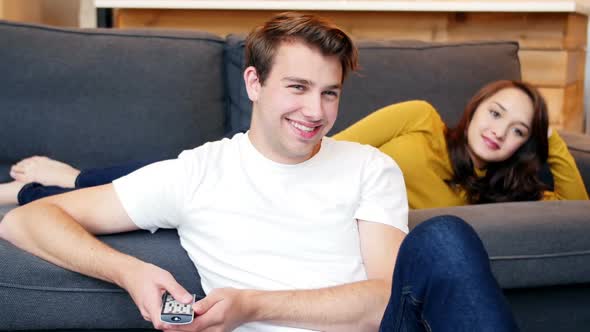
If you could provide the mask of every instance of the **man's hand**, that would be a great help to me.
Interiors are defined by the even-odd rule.
[[[184,303],[190,303],[193,299],[192,295],[183,288],[174,278],[170,273],[152,264],[137,261],[137,266],[132,266],[122,278],[120,285],[127,290],[138,308],[143,318],[148,321],[151,321],[156,329],[164,330],[172,326],[161,322],[160,317],[163,293],[166,289],[177,301]]]
[[[192,325],[197,328],[196,331],[219,332],[231,331],[240,325],[246,323],[251,315],[251,310],[247,305],[248,290],[241,290],[230,288],[213,289],[204,299],[197,301],[193,307],[196,315],[195,320]]]
[[[174,331],[223,332],[228,332],[232,331],[237,327],[249,321],[249,317],[251,317],[251,309],[246,306],[247,302],[248,294],[253,291],[233,289],[232,287],[212,290],[207,297],[197,302],[193,305],[195,317],[192,323],[187,325],[154,324],[155,327],[170,332]]]

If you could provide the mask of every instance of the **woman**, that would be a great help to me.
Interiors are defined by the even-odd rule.
[[[483,203],[548,199],[588,199],[587,193],[576,165],[566,145],[556,132],[548,133],[548,115],[545,101],[536,89],[525,83],[514,81],[496,81],[485,86],[470,100],[457,127],[449,129],[431,105],[422,101],[413,101],[391,105],[375,112],[334,136],[336,139],[354,141],[375,146],[395,160],[403,171],[411,208],[428,208]],[[90,170],[81,172],[66,164],[44,157],[30,157],[12,167],[11,176],[17,181],[0,185],[0,204],[18,203],[23,204],[42,197],[84,187],[107,183],[146,164],[142,162],[105,169]],[[545,162],[549,163],[554,179],[555,191],[550,193],[538,177],[539,170]]]
[[[448,128],[431,105],[422,101],[413,101],[391,105],[375,112],[334,136],[337,139],[354,141],[375,146],[395,160],[404,174],[410,207],[416,209],[484,203],[549,199],[589,199],[576,165],[564,142],[555,131],[548,131],[548,114],[545,101],[536,89],[528,84],[516,81],[496,81],[485,86],[471,98],[458,125],[454,128]],[[538,177],[540,168],[547,161],[554,179],[554,191],[550,192]]]

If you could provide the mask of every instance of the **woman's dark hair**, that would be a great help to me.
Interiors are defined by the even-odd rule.
[[[540,200],[547,186],[541,182],[538,176],[541,167],[548,159],[548,114],[546,102],[537,89],[529,84],[518,81],[503,80],[493,82],[485,86],[476,93],[468,103],[461,119],[457,126],[445,132],[448,150],[454,173],[454,177],[446,182],[456,188],[465,190],[467,198],[470,204],[517,201],[527,201]],[[528,95],[532,103],[534,112],[531,128],[531,133],[528,139],[513,155],[506,160],[501,162],[488,163],[485,176],[479,177],[475,174],[474,167],[468,150],[467,131],[472,118],[479,105],[496,93],[507,88],[516,88]]]

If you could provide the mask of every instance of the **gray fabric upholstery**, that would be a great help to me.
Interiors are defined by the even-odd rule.
[[[13,330],[85,328],[99,329],[104,328],[148,328],[152,325],[143,319],[129,295],[117,286],[62,269],[16,248],[4,240],[0,240],[0,305],[0,330]],[[146,231],[139,231],[113,236],[104,236],[100,238],[113,247],[168,270],[186,288],[200,297],[204,296],[197,271],[184,250],[180,247],[176,231],[170,230],[161,230],[152,235]]]
[[[590,232],[590,201],[550,201],[548,202],[502,203],[431,209],[415,210],[410,211],[410,228],[425,220],[438,215],[455,215],[461,217],[474,227],[481,238],[490,256],[493,271],[502,288],[511,288],[590,283],[590,242],[587,237]]]
[[[16,205],[0,205],[0,221],[3,218],[6,213],[16,207]]]
[[[222,137],[224,133],[225,109],[223,69],[223,40],[210,34],[200,32],[60,29],[0,21],[0,92],[0,120],[4,137],[13,137],[15,141],[0,139],[0,182],[8,181],[7,166],[30,155],[47,155],[80,167],[99,167],[135,160],[168,158],[177,156],[180,151]]]
[[[551,332],[557,331],[562,332],[583,332],[587,331],[590,324],[590,286],[586,285],[575,285],[548,287],[511,289],[504,291],[513,310],[516,314],[517,323],[521,331],[542,332],[544,331]]]
[[[354,74],[345,82],[338,119],[330,133],[336,133],[377,109],[390,104],[415,99],[427,100],[436,108],[445,122],[452,126],[457,122],[469,98],[485,84],[498,79],[520,79],[520,63],[517,55],[518,44],[514,42],[475,42],[455,44],[450,43],[446,44],[414,41],[359,41],[360,67],[358,74]]]
[[[247,95],[243,78],[243,72],[245,68],[244,47],[244,43],[245,37],[240,35],[228,35],[226,39],[226,45],[224,51],[226,70],[226,80],[228,95],[228,106],[227,113],[229,128],[229,132],[245,132],[250,126],[252,108],[252,104]]]

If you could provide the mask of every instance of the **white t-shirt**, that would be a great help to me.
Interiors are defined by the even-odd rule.
[[[309,160],[295,165],[280,164],[267,159],[254,148],[246,134],[237,134],[232,138],[205,144],[195,149],[182,152],[177,159],[164,161],[149,165],[114,182],[115,189],[127,213],[138,227],[154,232],[159,228],[177,228],[181,244],[197,267],[205,292],[222,287],[269,290],[322,288],[367,279],[360,248],[357,219],[386,224],[408,233],[407,219],[408,207],[402,173],[391,158],[370,146],[324,138],[319,152]],[[240,327],[235,331],[306,331],[262,323],[250,323]]]

